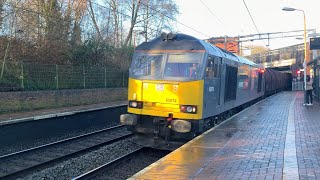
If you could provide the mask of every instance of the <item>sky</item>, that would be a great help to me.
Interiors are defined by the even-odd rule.
[[[283,32],[297,30],[303,30],[304,24],[303,13],[300,11],[283,11],[282,7],[291,7],[304,10],[306,17],[306,29],[316,29],[318,34],[320,31],[320,0],[244,0],[258,29],[256,29],[250,17],[243,0],[175,0],[179,8],[180,13],[177,18],[176,28],[177,31],[186,34],[191,35],[200,39],[208,39],[209,37],[246,35],[262,33]],[[273,39],[270,40],[269,49],[275,49],[301,43],[303,43],[303,33],[302,31],[300,41],[294,37],[289,38]],[[265,46],[269,42],[266,40],[259,40],[251,42],[254,45],[260,45]]]

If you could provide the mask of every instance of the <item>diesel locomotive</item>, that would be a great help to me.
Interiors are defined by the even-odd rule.
[[[129,130],[135,133],[138,142],[145,146],[163,149],[168,149],[176,147],[200,134],[214,126],[219,115],[253,101],[265,95],[265,69],[249,60],[219,48],[211,44],[188,35],[182,34],[162,33],[161,37],[156,38],[148,42],[144,42],[135,49],[129,74],[128,93],[128,114],[122,114],[120,117],[121,124],[126,125]]]

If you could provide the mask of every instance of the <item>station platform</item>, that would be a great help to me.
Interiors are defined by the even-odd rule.
[[[127,105],[127,101],[115,101],[117,102],[112,102],[95,104],[87,105],[75,106],[58,108],[50,109],[45,109],[32,111],[1,114],[0,117],[0,126],[2,125],[16,123],[27,121],[37,120],[63,116],[70,115],[78,113],[93,111],[120,106]]]
[[[237,114],[215,127],[209,130],[153,164],[128,179],[267,179],[320,179],[320,107],[318,102],[314,102],[313,106],[303,106],[303,101],[304,97],[303,92],[282,92],[265,99]]]

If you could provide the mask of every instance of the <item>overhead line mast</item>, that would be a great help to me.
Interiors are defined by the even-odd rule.
[[[239,45],[240,43],[245,42],[253,41],[258,40],[262,40],[267,39],[268,41],[268,47],[270,44],[270,39],[286,38],[291,37],[301,37],[302,35],[296,33],[300,33],[304,31],[305,30],[295,30],[291,31],[278,32],[262,33],[245,35],[241,35],[233,37],[224,36],[218,37],[213,37],[209,39],[205,40],[213,44],[220,45],[219,47],[229,50],[228,48],[231,48],[235,46],[238,46],[237,51],[233,53],[239,53],[240,50]],[[316,30],[314,29],[307,29],[307,32],[313,32]],[[221,47],[221,43],[222,45],[224,47]]]

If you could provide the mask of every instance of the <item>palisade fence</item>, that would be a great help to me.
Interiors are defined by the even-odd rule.
[[[82,66],[60,65],[54,65],[50,64],[46,65],[42,64],[22,63],[6,63],[5,66],[0,66],[0,91],[34,90],[76,89],[102,88],[106,88],[127,87],[128,81],[128,72],[123,72],[118,69],[114,68],[105,68]]]

